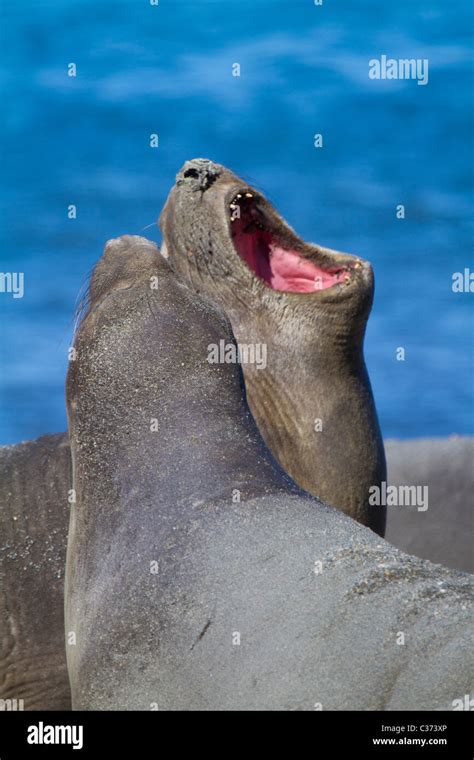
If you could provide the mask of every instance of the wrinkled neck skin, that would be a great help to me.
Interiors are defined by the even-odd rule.
[[[167,254],[174,271],[195,291],[206,295],[228,315],[238,343],[266,345],[266,368],[249,363],[243,365],[248,403],[265,441],[281,465],[301,487],[383,535],[385,526],[385,515],[382,507],[369,507],[369,488],[386,479],[386,469],[382,438],[363,355],[364,334],[373,299],[373,276],[368,264],[353,273],[351,288],[341,284],[320,294],[275,292],[256,279],[239,258],[230,241],[227,220],[223,218],[222,195],[228,198],[238,178],[225,170],[224,175],[204,192],[191,192],[179,181],[171,193],[160,219]],[[335,253],[316,246],[318,256]]]
[[[294,332],[288,329],[288,320],[275,334],[266,328],[257,336],[254,323],[243,320],[235,329],[237,340],[245,342],[259,339],[267,344],[267,368],[263,370],[251,365],[244,367],[249,405],[265,440],[283,467],[301,487],[383,535],[386,521],[380,507],[371,509],[368,503],[369,488],[385,479],[385,462],[381,435],[362,352],[354,343],[348,345],[345,335],[328,329],[328,320],[319,330],[317,324],[311,334],[294,339]],[[325,349],[321,349],[321,335],[324,330]],[[281,351],[283,340],[290,349]],[[328,345],[334,346],[334,350],[328,351]]]
[[[266,368],[261,368],[249,363],[243,367],[249,406],[266,443],[288,474],[304,489],[383,535],[386,523],[380,506],[371,510],[368,504],[369,488],[385,479],[385,462],[382,439],[363,355],[363,335],[365,327],[333,311],[315,313],[309,324],[306,314],[299,317],[297,308],[292,309],[292,317],[284,306],[277,309],[265,302],[257,312],[229,307],[231,294],[226,290],[226,297],[215,299],[223,308],[225,303],[237,342],[241,344],[264,344],[266,348]]]

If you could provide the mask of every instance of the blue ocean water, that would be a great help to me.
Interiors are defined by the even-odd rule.
[[[206,1],[160,0],[156,7],[147,0],[45,0],[23,4],[3,0],[0,60],[3,96],[0,271],[25,273],[25,294],[21,300],[0,292],[1,396],[0,443],[11,443],[66,428],[63,391],[76,296],[107,239],[127,232],[161,240],[154,223],[183,161],[201,155],[227,165],[265,191],[294,228],[305,238],[371,259],[376,272],[376,297],[367,335],[366,355],[384,435],[403,437],[474,432],[473,294],[452,292],[452,273],[473,265],[472,178],[473,141],[472,1],[412,0],[391,3],[324,0],[322,7],[309,0]],[[412,80],[370,80],[367,61],[381,56],[429,59],[429,81],[425,87]],[[150,133],[159,134],[159,148],[149,148]],[[314,148],[314,133],[323,134],[323,149]],[[405,204],[405,220],[396,219],[396,205]],[[68,205],[77,205],[77,220],[68,219]],[[77,65],[77,77],[66,76],[71,61]],[[241,77],[232,77],[232,64],[240,63]],[[405,361],[397,361],[397,347],[405,348]]]

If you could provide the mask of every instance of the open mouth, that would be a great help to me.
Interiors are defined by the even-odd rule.
[[[236,251],[253,273],[270,288],[277,291],[292,292],[312,292],[326,290],[338,284],[350,282],[350,266],[322,267],[296,249],[285,243],[269,228],[274,226],[266,222],[266,216],[254,193],[244,191],[235,195],[230,203],[229,210],[232,239]]]

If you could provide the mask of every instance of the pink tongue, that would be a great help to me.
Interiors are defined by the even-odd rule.
[[[344,272],[340,270],[323,270],[312,262],[291,251],[282,248],[275,243],[270,243],[269,248],[270,255],[269,264],[270,270],[265,278],[272,288],[279,291],[302,292],[311,292],[326,289],[344,280]]]

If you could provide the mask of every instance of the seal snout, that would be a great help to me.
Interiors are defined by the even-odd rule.
[[[222,172],[222,167],[214,163],[208,159],[200,158],[196,158],[186,162],[176,176],[176,185],[187,184],[191,189],[204,191],[219,177]]]

